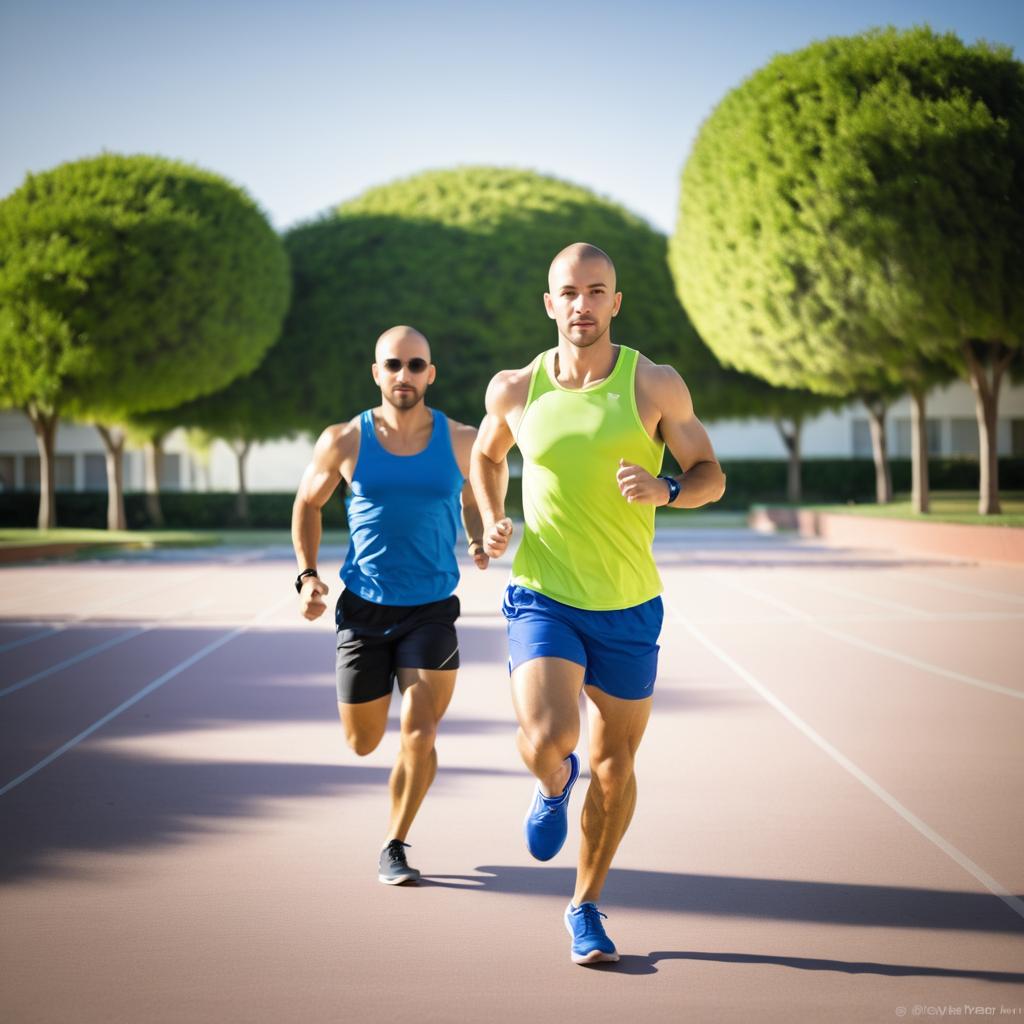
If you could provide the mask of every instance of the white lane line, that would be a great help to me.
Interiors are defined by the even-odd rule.
[[[14,600],[3,602],[0,606],[0,616],[5,615],[9,612],[17,612],[24,607],[26,602],[43,599],[44,594],[34,593],[27,596],[19,592],[19,596]],[[92,582],[82,582],[75,586],[71,585],[62,588],[62,594],[73,594],[95,587],[96,583]],[[5,583],[9,581],[0,577]]]
[[[183,617],[176,613],[168,613],[145,626],[132,629],[84,650],[57,663],[15,682],[0,690],[0,698],[5,697],[98,654],[136,637],[156,629],[166,622]],[[186,610],[185,615],[192,614],[214,604],[214,598],[209,596]]]
[[[170,582],[162,581],[156,586],[126,595],[120,593],[87,607],[79,613],[57,625],[0,645],[1,653],[50,637],[88,619],[97,612],[121,603],[133,602],[196,580],[220,570],[223,563],[235,565],[250,561],[263,554],[262,550],[253,550],[226,557],[223,561],[178,578]],[[116,587],[120,581],[110,584]]]
[[[0,788],[1,797],[45,768],[91,735],[166,683],[231,641],[273,615],[287,603],[294,603],[294,598],[285,597],[247,622],[205,646],[148,684],[108,713],[27,770]]]
[[[937,612],[929,614],[928,621],[939,622],[1000,622],[1024,620],[1024,612]],[[759,625],[789,623],[794,621],[791,615],[780,614],[776,615],[746,616],[695,616],[691,620],[699,624],[732,625]],[[851,613],[839,616],[822,616],[814,621],[826,624],[848,624],[866,622],[921,622],[921,617],[866,612],[864,613]]]
[[[24,645],[29,644],[53,635],[67,629],[71,622],[55,627],[50,627],[38,632],[29,634],[15,640],[0,644],[0,653],[12,650]]]
[[[1024,918],[1024,901],[991,876],[966,855],[915,815],[877,782],[818,733],[763,684],[694,626],[675,607],[669,600],[664,602],[675,620],[685,627],[692,635],[804,735],[894,811],[908,824],[930,841],[1022,918]]]
[[[808,574],[804,574],[798,585],[843,597],[852,598],[859,601],[907,614],[920,619],[929,619],[933,617],[932,613],[904,603],[892,601],[865,594],[852,588],[833,583],[827,583],[815,578],[808,579]]]
[[[916,580],[940,588],[977,596],[997,598],[1008,602],[1024,604],[1024,596],[1017,595],[983,588],[971,587],[910,572],[903,572],[902,575],[906,578]]]
[[[154,627],[150,626],[131,630],[98,644],[45,669],[36,672],[0,690],[0,698],[10,695],[62,670],[127,641],[146,632]]]
[[[714,578],[726,586],[755,599],[772,605],[786,611],[796,619],[831,637],[877,654],[909,665],[918,669],[1005,696],[1024,701],[1024,691],[1016,690],[933,664],[876,644],[846,632],[824,625],[807,613],[783,600],[716,574]]]

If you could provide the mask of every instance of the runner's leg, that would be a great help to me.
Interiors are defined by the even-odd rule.
[[[574,905],[578,906],[587,901],[597,903],[616,850],[631,821],[636,802],[635,756],[650,715],[652,699],[630,700],[613,697],[594,686],[587,686],[591,778],[583,808],[581,826],[582,831]]]
[[[404,841],[422,802],[436,774],[437,762],[435,741],[438,725],[451,699],[457,673],[453,670],[435,670],[399,668],[397,672],[399,685],[402,692],[400,750],[390,777],[391,813],[387,840],[397,839]]]
[[[338,702],[339,714],[348,745],[358,756],[365,756],[373,751],[379,744],[386,730],[387,718],[391,697],[389,693],[383,697],[360,703],[352,703]]]
[[[569,779],[569,769],[566,759],[578,743],[580,730],[579,711],[579,695],[583,685],[584,667],[574,662],[555,657],[532,658],[517,666],[511,677],[512,700],[518,720],[517,745],[524,764],[537,778],[545,796],[556,796],[562,792]]]

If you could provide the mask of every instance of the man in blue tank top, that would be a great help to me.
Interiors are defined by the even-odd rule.
[[[384,735],[395,679],[402,694],[400,751],[390,778],[390,822],[378,864],[378,880],[393,885],[417,880],[420,873],[406,862],[407,834],[436,772],[435,732],[452,696],[460,656],[455,624],[460,608],[454,592],[460,577],[454,549],[460,508],[470,553],[479,569],[488,566],[482,543],[482,523],[468,479],[470,454],[477,431],[425,406],[425,394],[436,375],[426,337],[409,326],[387,330],[377,341],[372,373],[382,395],[381,405],[323,431],[303,476],[293,508],[292,535],[299,573],[296,583],[303,617],[313,621],[325,612],[328,587],[317,575],[316,565],[321,533],[321,510],[344,478],[352,493],[349,509],[350,546],[340,574],[344,585],[336,606],[337,650],[336,675],[339,713],[349,747],[362,757],[375,749]]]

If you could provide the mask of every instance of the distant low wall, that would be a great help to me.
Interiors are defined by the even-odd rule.
[[[959,558],[967,560],[1024,564],[1024,528],[1015,527],[937,523],[823,512],[808,509],[759,507],[752,510],[748,522],[751,527],[762,532],[772,532],[779,529],[796,529],[802,536],[820,538],[844,545],[882,548]]]

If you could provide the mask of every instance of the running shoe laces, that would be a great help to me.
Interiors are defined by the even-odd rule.
[[[408,866],[404,849],[412,845],[396,839],[390,841],[386,848],[387,857],[391,865],[395,865],[403,867]]]
[[[596,905],[590,902],[585,902],[578,907],[583,920],[584,926],[584,937],[593,935],[605,937],[604,929],[600,922],[601,918],[607,919],[607,915],[599,911]]]

